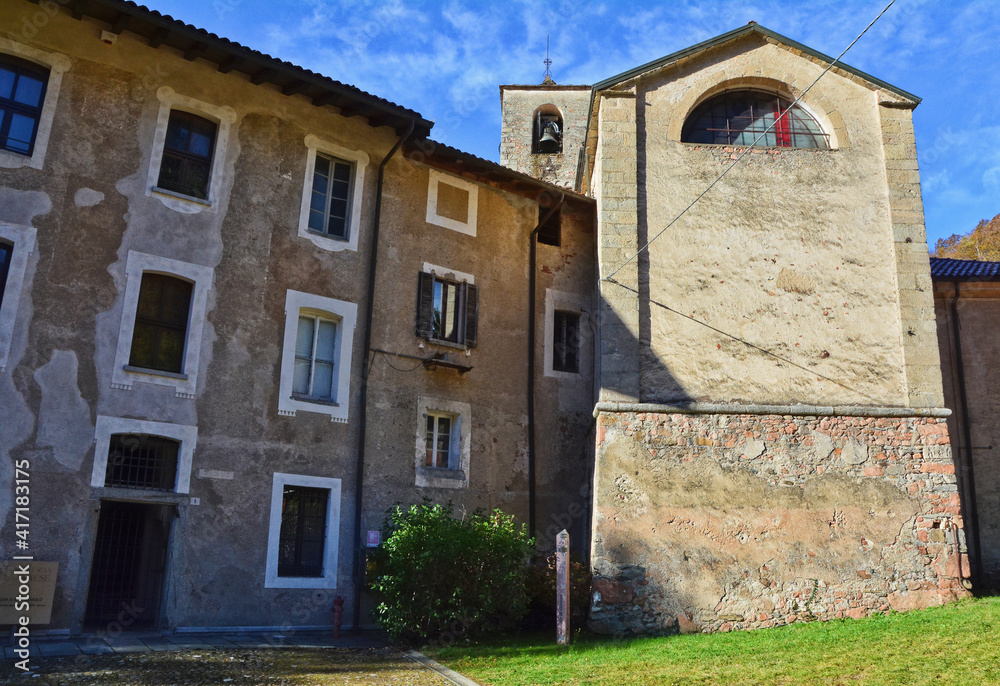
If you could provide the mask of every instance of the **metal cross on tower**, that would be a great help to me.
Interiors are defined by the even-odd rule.
[[[547,35],[546,42],[546,57],[544,61],[545,67],[544,77],[542,85],[551,85],[555,83],[551,76],[550,66],[553,62],[549,57],[549,35]]]

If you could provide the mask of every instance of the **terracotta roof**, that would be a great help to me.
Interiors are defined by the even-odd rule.
[[[86,15],[108,24],[112,33],[127,31],[144,39],[154,48],[164,45],[177,49],[186,60],[204,59],[216,64],[220,72],[238,71],[247,74],[252,84],[271,83],[287,95],[301,94],[311,99],[316,106],[332,105],[339,108],[344,116],[363,116],[374,126],[389,126],[404,130],[412,120],[417,135],[427,135],[434,124],[419,113],[350,85],[266,54],[128,0],[67,0],[65,5],[75,19]]]
[[[943,281],[973,281],[1000,280],[1000,262],[995,262],[972,260],[965,260],[930,257],[931,275],[933,279]]]

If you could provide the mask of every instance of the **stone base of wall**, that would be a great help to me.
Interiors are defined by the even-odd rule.
[[[590,627],[601,633],[640,634],[749,629],[939,605],[969,595],[962,582],[969,575],[959,499],[944,418],[602,412],[598,419],[594,525],[592,554],[594,577]]]

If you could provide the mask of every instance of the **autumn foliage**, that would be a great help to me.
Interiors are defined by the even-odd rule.
[[[947,238],[938,240],[935,246],[933,257],[987,261],[1000,261],[1000,213],[991,220],[983,220],[968,234],[954,234]]]

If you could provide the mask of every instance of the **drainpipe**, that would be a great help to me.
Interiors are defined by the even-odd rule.
[[[527,395],[528,431],[528,460],[529,536],[534,538],[536,530],[535,485],[535,434],[536,428],[534,415],[535,347],[536,260],[537,233],[562,206],[565,199],[565,193],[560,192],[558,201],[549,210],[529,234],[529,303],[528,326],[528,372]]]
[[[972,447],[971,424],[960,333],[961,328],[958,310],[958,302],[960,295],[960,283],[955,281],[955,294],[950,305],[953,341],[956,363],[956,373],[959,389],[959,400],[961,412],[962,437],[966,457],[963,471],[966,477],[967,489],[969,496],[965,516],[975,547],[974,563],[975,572],[974,581],[977,586],[982,583],[983,576],[979,529],[978,510],[976,496]],[[955,543],[958,547],[957,537]]]
[[[360,406],[360,440],[356,467],[355,500],[353,578],[355,590],[355,597],[353,607],[353,632],[360,633],[360,604],[362,592],[362,581],[364,577],[361,528],[363,485],[368,405],[368,377],[370,370],[371,359],[370,352],[380,226],[384,176],[384,171],[387,164],[404,142],[412,135],[415,123],[411,120],[406,131],[399,139],[379,164],[377,178],[375,211],[373,225],[367,289],[367,307],[365,318],[363,351],[364,357],[362,376]]]

